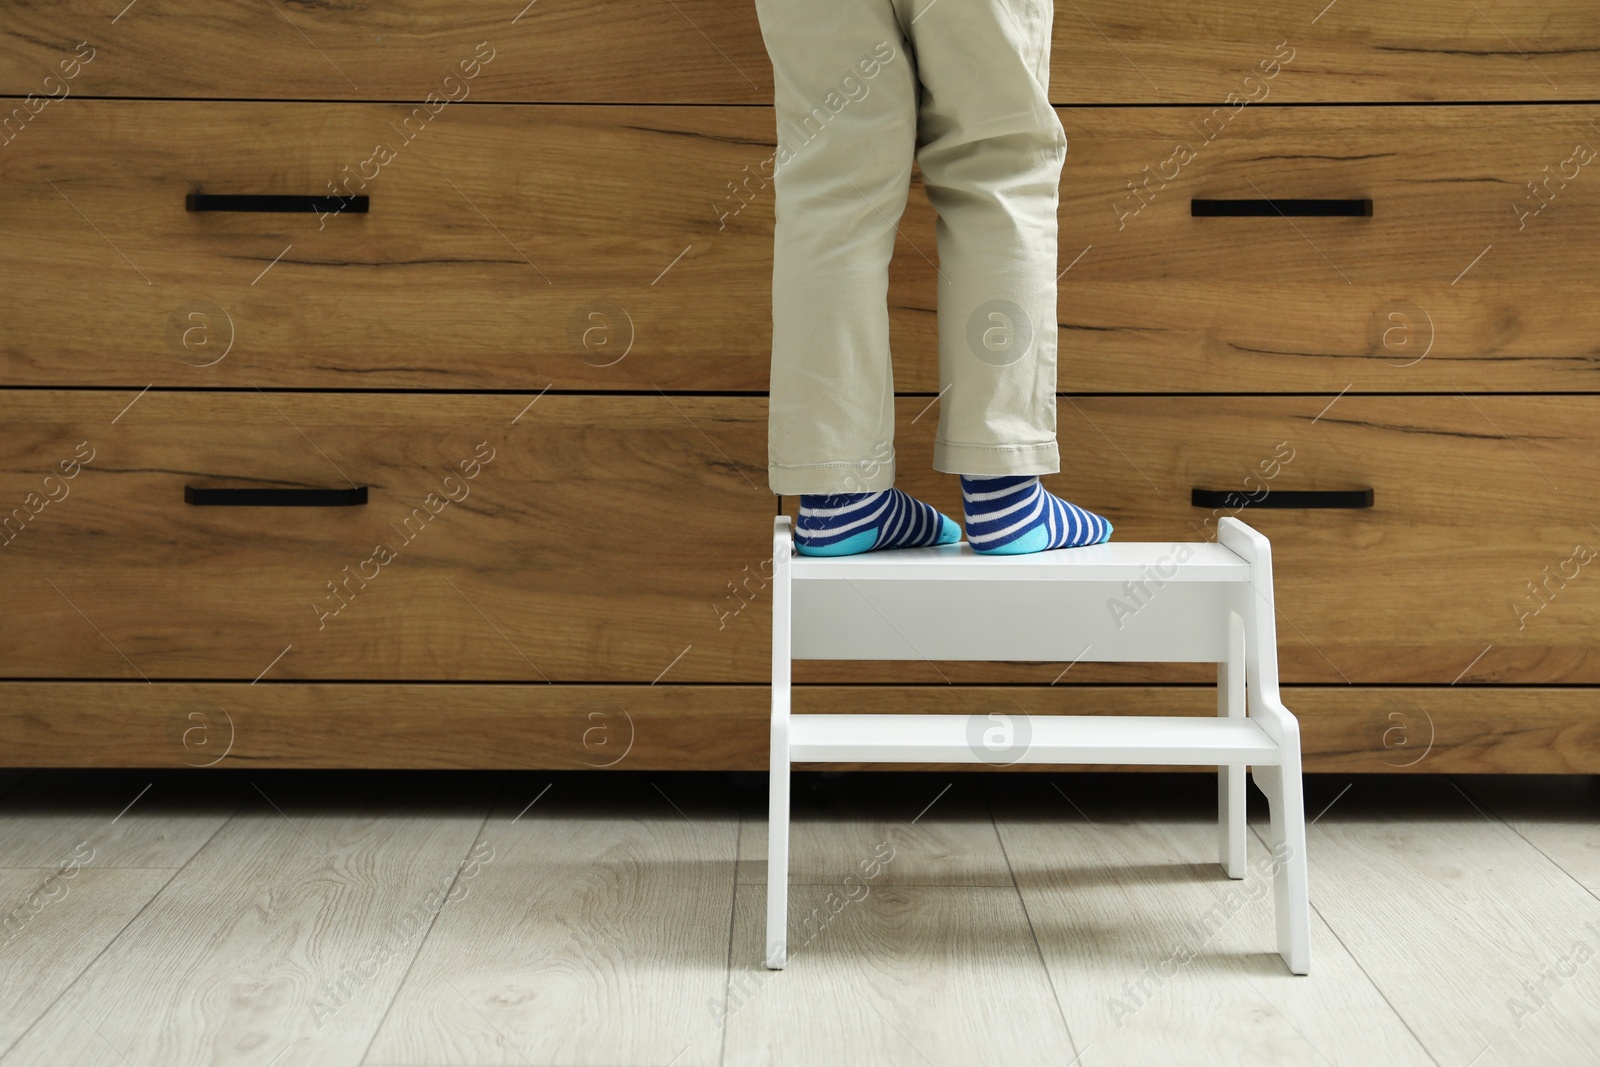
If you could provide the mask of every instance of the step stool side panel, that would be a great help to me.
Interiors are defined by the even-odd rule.
[[[1272,580],[1270,542],[1261,534],[1232,516],[1219,519],[1217,539],[1251,563],[1251,584],[1242,588],[1239,613],[1245,622],[1247,715],[1279,743],[1281,761],[1275,766],[1254,766],[1251,773],[1268,799],[1270,811],[1269,839],[1274,861],[1274,897],[1278,950],[1292,974],[1309,974],[1310,962],[1308,864],[1298,721],[1283,704],[1279,695],[1274,593]]]
[[[1244,622],[1247,714],[1283,747],[1285,763],[1292,757],[1297,768],[1299,764],[1298,721],[1283,706],[1279,693],[1275,599],[1272,579],[1270,543],[1264,536],[1236,518],[1228,516],[1218,520],[1218,539],[1251,565],[1251,582],[1231,588],[1234,609]]]

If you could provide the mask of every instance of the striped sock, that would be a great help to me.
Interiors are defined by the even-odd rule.
[[[797,551],[808,556],[836,556],[854,554],[876,549],[929,546],[960,541],[961,529],[955,522],[932,507],[895,488],[877,492],[821,494],[801,494],[795,537]]]
[[[960,475],[966,532],[974,552],[991,554],[1024,554],[1050,549],[1097,544],[1109,540],[1113,527],[1108,520],[1062,499],[1044,489],[1038,475],[976,476]]]

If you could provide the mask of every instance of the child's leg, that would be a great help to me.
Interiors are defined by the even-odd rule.
[[[908,26],[922,87],[917,156],[928,196],[938,213],[940,374],[943,391],[933,464],[939,471],[983,476],[1051,474],[1060,470],[1056,433],[1056,301],[1058,189],[1068,140],[1047,96],[1053,0],[903,1],[921,12]]]
[[[943,395],[933,461],[936,470],[961,474],[966,534],[975,552],[1013,554],[1100,543],[1111,536],[1110,522],[1048,492],[1037,476],[1060,471],[1056,431],[1057,343],[1057,205],[1067,139],[1047,96],[1054,0],[968,0],[927,6],[908,26],[921,84],[918,161],[929,198],[938,213],[940,370]]]
[[[866,493],[889,490],[895,479],[893,389],[887,310],[888,266],[908,192],[916,135],[916,77],[892,0],[757,0],[758,17],[774,71],[776,123],[773,325],[769,413],[769,485],[776,494]]]

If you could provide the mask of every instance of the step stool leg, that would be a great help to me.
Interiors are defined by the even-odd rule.
[[[1274,902],[1278,950],[1292,974],[1309,974],[1310,956],[1308,879],[1303,798],[1298,752],[1293,752],[1294,764],[1289,766],[1258,766],[1251,768],[1254,779],[1268,799],[1270,810],[1269,842],[1275,866],[1274,885]]]
[[[790,775],[787,752],[779,754],[775,737],[769,777],[769,817],[767,878],[766,965],[769,969],[783,969],[786,959],[790,789]]]
[[[1218,766],[1219,856],[1219,861],[1229,879],[1245,878],[1246,846],[1246,767],[1243,763]],[[1218,716],[1245,716],[1245,636],[1243,620],[1230,609],[1227,613],[1227,659],[1218,663]]]
[[[790,795],[790,754],[789,735],[791,704],[792,648],[792,579],[791,575],[792,531],[788,517],[780,515],[775,518],[773,601],[771,715],[769,769],[769,808],[765,956],[765,965],[773,971],[786,965]]]

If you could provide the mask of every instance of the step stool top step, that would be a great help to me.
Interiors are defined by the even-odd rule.
[[[798,714],[789,716],[789,754],[793,762],[898,762],[1024,764],[1035,763],[1205,766],[1229,764],[1280,765],[1281,749],[1256,722],[1243,716],[1082,715],[1078,716],[1029,716],[1002,710],[996,714]]]
[[[791,550],[792,580],[916,580],[1124,581],[1155,577],[1164,582],[1249,582],[1250,564],[1223,544],[1212,542],[1119,542],[1017,555],[986,555],[978,553],[965,541],[940,546],[886,549],[839,557],[806,556]]]

